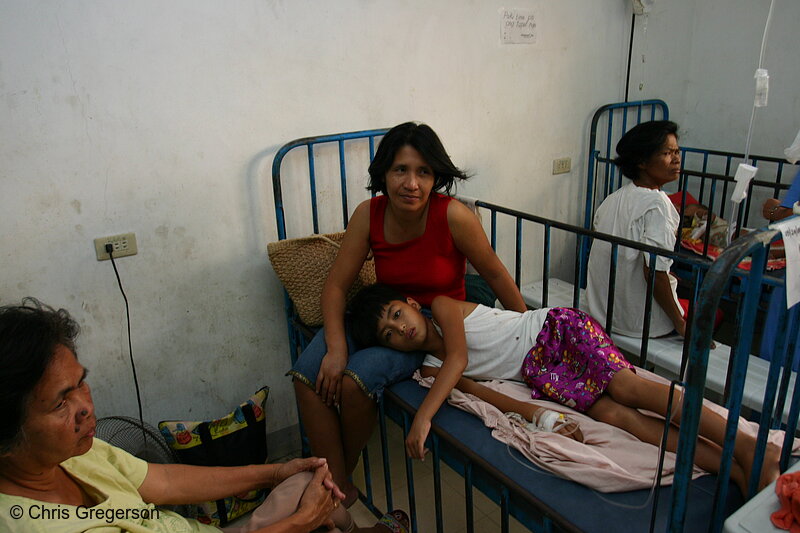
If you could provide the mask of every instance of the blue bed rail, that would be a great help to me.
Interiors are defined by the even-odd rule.
[[[711,532],[721,531],[724,518],[722,508],[729,488],[723,481],[729,476],[733,452],[733,442],[741,409],[742,392],[749,358],[748,347],[752,342],[757,304],[762,288],[762,275],[766,262],[768,243],[780,237],[776,229],[760,229],[733,242],[713,264],[701,288],[695,317],[693,323],[693,335],[689,345],[689,360],[683,406],[683,419],[680,431],[678,455],[670,521],[670,531],[683,531],[687,501],[688,474],[691,470],[699,422],[699,410],[703,396],[714,315],[726,286],[732,277],[740,277],[744,287],[744,297],[739,308],[737,323],[739,340],[731,360],[732,364],[730,396],[726,406],[729,411],[722,465],[713,508]],[[768,381],[759,425],[758,444],[749,489],[751,497],[759,478],[768,429],[784,427],[789,438],[784,439],[781,457],[781,471],[788,467],[792,438],[797,429],[798,413],[800,409],[800,381],[791,391],[788,387],[794,343],[790,342],[789,348],[771,361]],[[781,326],[782,335],[778,342],[782,345],[785,338],[796,339],[798,332],[798,314],[800,306],[795,305],[785,317],[786,323],[793,323],[792,327]],[[751,272],[745,275],[736,269],[741,260],[748,256],[752,257]],[[791,397],[788,421],[783,426],[780,415],[785,401]]]
[[[684,469],[691,467],[694,450],[691,433],[697,429],[692,416],[703,393],[708,352],[710,314],[726,280],[737,279],[746,286],[736,319],[744,332],[731,351],[731,384],[726,405],[738,414],[743,376],[746,368],[753,323],[752,312],[747,310],[756,286],[761,287],[764,277],[755,260],[752,274],[735,269],[738,260],[728,258],[712,266],[701,257],[659,249],[597,233],[587,229],[480,201],[476,204],[491,213],[488,231],[493,247],[497,247],[501,217],[508,218],[514,228],[514,277],[518,285],[539,272],[545,282],[542,297],[546,305],[552,266],[565,256],[575,257],[573,276],[580,280],[587,265],[579,251],[593,239],[607,240],[615,248],[629,246],[650,254],[682,259],[698,273],[693,291],[698,297],[698,311],[691,323],[692,351],[685,359],[689,365],[684,404],[684,427],[681,431],[679,457],[683,469],[675,486],[661,489],[654,499],[661,504],[652,511],[616,511],[604,518],[609,509],[597,508],[598,515],[590,520],[576,512],[574,505],[560,501],[570,497],[592,498],[593,491],[577,484],[550,476],[543,481],[533,475],[520,477],[519,467],[509,461],[505,447],[498,448],[481,424],[472,416],[445,405],[435,419],[429,446],[433,451],[435,508],[437,531],[443,531],[441,482],[439,461],[443,461],[464,477],[468,531],[474,531],[471,501],[474,487],[479,489],[501,507],[501,531],[508,531],[509,517],[514,516],[533,532],[606,530],[610,516],[621,515],[652,531],[698,531],[697,522],[709,523],[710,531],[718,531],[718,524],[735,506],[726,495],[729,471],[722,470],[718,483],[713,519],[707,522],[712,505],[697,507],[711,495],[708,477],[692,483]],[[395,505],[388,452],[387,420],[396,421],[407,432],[416,407],[425,393],[415,382],[405,381],[388,388],[379,409],[379,422],[384,498],[380,503],[375,498],[371,458],[365,449],[363,457],[365,490],[360,499],[377,515]],[[279,240],[287,237],[281,171],[282,160],[294,149],[306,147],[311,196],[310,209],[314,233],[319,232],[315,147],[322,143],[338,146],[339,180],[343,191],[347,191],[346,150],[349,143],[367,143],[370,159],[374,154],[374,142],[386,129],[298,139],[279,149],[273,164],[273,187]],[[767,427],[781,424],[780,417],[770,417],[771,412],[783,412],[782,403],[791,397],[792,411],[788,423],[793,430],[797,421],[798,390],[788,391],[788,372],[781,373],[783,358],[776,356],[770,369],[770,383],[781,381],[776,404],[763,411],[761,421]],[[298,320],[288,296],[284,293],[291,357],[293,362],[312,332]],[[405,465],[413,532],[419,530],[411,462],[407,458]],[[482,431],[487,435],[482,445],[491,450],[489,458],[464,443],[470,434],[478,434]],[[531,234],[540,234],[543,247],[535,246],[536,254],[526,253],[523,244],[531,225],[540,227]],[[736,247],[737,251],[762,259],[762,251],[757,247],[759,233],[747,237],[748,248]],[[341,223],[345,228],[348,217],[347,193],[342,192]],[[649,340],[644,338],[640,347],[640,364],[647,365]],[[622,504],[636,500],[638,492],[610,496]],[[701,286],[700,279],[711,266],[715,274]],[[580,294],[577,284],[572,298],[575,306],[580,305]],[[542,491],[531,490],[529,483],[549,487]],[[724,458],[731,460],[732,447],[726,445]],[[564,249],[553,251],[554,243],[564,243]],[[687,511],[694,518],[686,523]],[[504,234],[501,244],[511,237]],[[687,506],[687,493],[693,503]],[[297,178],[291,177],[294,190]],[[608,318],[614,313],[612,303]]]

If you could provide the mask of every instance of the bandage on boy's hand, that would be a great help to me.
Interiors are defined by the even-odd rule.
[[[409,457],[416,459],[424,460],[425,455],[430,451],[425,446],[425,442],[430,430],[431,422],[428,420],[419,420],[419,417],[415,417],[406,440],[406,450]]]
[[[322,360],[316,383],[316,392],[320,395],[323,402],[330,406],[340,403],[341,398],[341,382],[343,374],[347,361],[347,353],[341,354],[332,351],[328,351]]]

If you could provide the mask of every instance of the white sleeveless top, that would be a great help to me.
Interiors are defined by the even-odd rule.
[[[524,357],[534,345],[550,308],[528,311],[524,313],[487,307],[479,304],[464,320],[465,333],[468,352],[468,364],[462,375],[469,378],[486,380],[493,379],[513,380],[522,382],[521,367]],[[429,353],[423,361],[423,366],[442,367],[442,361]]]

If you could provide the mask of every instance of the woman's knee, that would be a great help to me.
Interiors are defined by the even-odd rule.
[[[346,402],[353,402],[372,401],[369,395],[355,379],[348,374],[343,374],[341,385],[342,395],[342,400]]]

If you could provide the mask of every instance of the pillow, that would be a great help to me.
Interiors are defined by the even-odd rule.
[[[159,429],[169,445],[175,452],[183,464],[205,466],[239,466],[265,463],[267,458],[265,402],[270,388],[264,387],[226,416],[214,420],[204,421],[163,421],[158,424]],[[263,489],[244,494],[238,495],[211,502],[197,503],[197,521],[217,527],[225,527],[228,523],[258,506],[266,498],[267,490]]]

